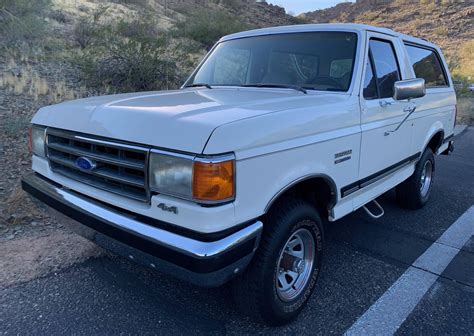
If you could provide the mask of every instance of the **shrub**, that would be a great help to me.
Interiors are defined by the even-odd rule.
[[[242,5],[241,1],[237,0],[221,0],[221,3],[225,6],[229,8],[236,9],[237,9]]]
[[[152,39],[159,35],[160,31],[158,24],[154,21],[153,17],[145,17],[139,20],[130,21],[120,20],[115,27],[111,29],[116,31],[114,32],[120,36],[127,38],[142,39]]]
[[[148,0],[111,0],[111,2],[112,2],[125,5],[137,5],[143,8],[148,6]]]
[[[82,17],[74,27],[73,37],[75,42],[79,45],[81,49],[88,47],[93,41],[100,34],[101,26],[99,22],[101,18],[105,13],[109,7],[101,6],[94,12],[92,16]]]
[[[54,10],[56,11],[52,11],[49,15],[50,18],[60,23],[69,23],[71,20],[66,13],[60,10]]]
[[[179,70],[178,61],[180,59],[179,50],[168,46],[165,39],[160,39],[141,41],[133,39],[128,40],[117,40],[111,43],[104,48],[96,48],[88,50],[81,60],[82,70],[89,85],[98,88],[104,88],[108,91],[119,92],[144,91],[150,90],[174,88],[178,87],[182,80],[182,76]]]
[[[50,0],[0,0],[0,11],[6,11],[15,16],[19,17],[23,17],[28,16],[34,14],[40,15],[44,13],[44,11],[48,8],[50,4]]]
[[[49,0],[0,0],[0,42],[4,44],[4,47],[10,48],[19,46],[24,42],[31,46],[36,44],[45,35],[46,25],[43,15],[49,7]]]
[[[86,24],[79,22],[76,28],[77,35],[76,40],[83,48],[83,53],[75,58],[83,73],[85,81],[89,86],[105,92],[123,92],[175,88],[181,84],[184,76],[189,68],[188,59],[186,49],[160,31],[152,17],[145,17],[132,21],[123,20],[113,24],[100,24],[100,18],[104,11]]]
[[[200,43],[208,50],[216,43],[219,38],[225,35],[241,31],[250,29],[252,26],[243,22],[232,16],[222,11],[216,10],[196,10],[187,14],[187,18],[177,23],[175,31],[174,30],[175,36],[185,37],[196,41]]]

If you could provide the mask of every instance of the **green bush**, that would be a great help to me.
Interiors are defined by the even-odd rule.
[[[183,37],[191,39],[200,43],[208,50],[223,36],[229,34],[250,29],[253,27],[241,21],[237,18],[219,10],[197,10],[192,12],[186,13],[187,18],[177,23],[174,32],[175,36]]]
[[[82,56],[82,69],[89,86],[106,89],[106,91],[121,92],[143,91],[174,88],[178,87],[182,80],[177,64],[177,54],[167,46],[164,40],[158,39],[153,41],[122,40],[113,42],[103,49],[96,48],[88,51]]]
[[[148,0],[109,0],[112,2],[125,5],[135,5],[139,6],[143,8],[148,6]]]
[[[0,0],[0,11],[6,11],[15,16],[20,17],[28,16],[34,14],[39,15],[43,14],[46,9],[49,8],[50,0]]]
[[[76,32],[82,32],[75,37],[77,42],[81,41],[83,52],[74,59],[82,71],[86,84],[102,92],[128,92],[177,88],[182,82],[189,69],[188,58],[184,48],[176,41],[171,39],[157,28],[156,22],[151,18],[141,17],[139,21],[120,21],[114,24],[103,25],[99,23],[99,18],[86,25],[87,31],[81,30],[76,26]]]
[[[74,27],[73,36],[75,42],[79,45],[82,50],[92,44],[95,39],[99,37],[103,28],[100,24],[100,19],[106,12],[108,8],[104,6],[100,6],[93,14],[92,16],[88,16],[82,17]]]
[[[40,39],[45,36],[47,26],[43,16],[49,8],[50,0],[0,0],[0,43],[4,47],[10,48],[19,46],[24,43],[31,46],[37,44]]]

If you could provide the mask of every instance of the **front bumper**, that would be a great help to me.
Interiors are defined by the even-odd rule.
[[[22,185],[23,189],[38,199],[71,219],[68,226],[72,226],[73,230],[102,246],[116,253],[123,255],[140,263],[160,270],[199,285],[209,287],[218,286],[226,282],[239,273],[247,266],[258,246],[263,225],[260,221],[253,222],[238,231],[216,240],[198,240],[154,226],[139,220],[130,213],[122,211],[65,188],[33,172],[22,179]]]

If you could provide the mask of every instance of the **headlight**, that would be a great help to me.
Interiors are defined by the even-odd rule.
[[[192,178],[193,160],[185,157],[180,157],[156,152],[152,152],[150,156],[150,186],[151,190],[161,193],[171,195],[192,199]]]
[[[235,196],[234,165],[235,159],[233,155],[228,155],[217,157],[207,158],[203,158],[157,151],[152,151],[150,157],[150,187],[152,191],[167,195],[175,196],[203,203],[218,203],[232,200]]]
[[[41,126],[33,125],[30,130],[30,143],[31,151],[36,155],[41,157],[45,157],[45,131],[46,127]]]

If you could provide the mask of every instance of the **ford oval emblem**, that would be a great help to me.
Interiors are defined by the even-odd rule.
[[[76,166],[83,170],[85,170],[89,171],[94,170],[97,166],[95,162],[85,157],[80,157],[75,160],[75,162]]]

